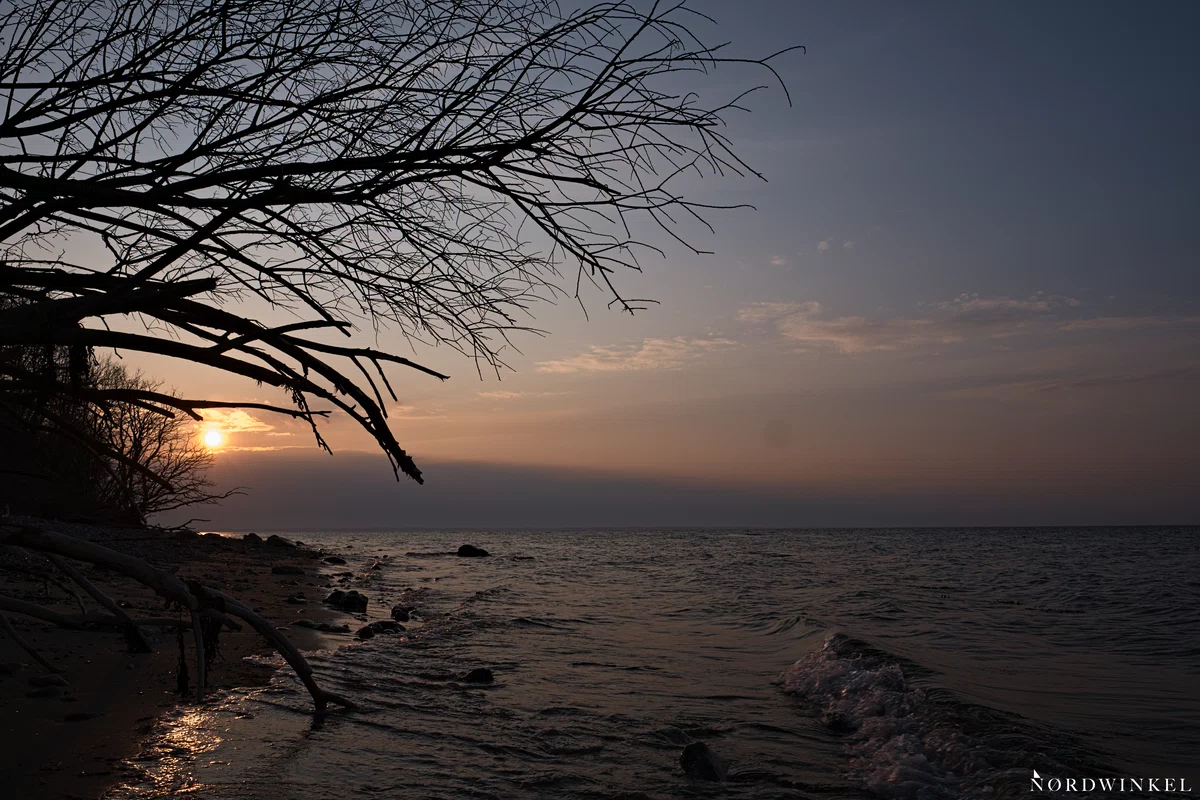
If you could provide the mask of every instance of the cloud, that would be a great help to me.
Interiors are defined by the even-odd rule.
[[[410,405],[391,406],[388,410],[388,414],[391,419],[416,420],[427,419],[440,419],[446,416],[434,410],[426,410]]]
[[[844,241],[842,246],[844,250],[851,251],[855,250],[855,242],[848,240]]]
[[[782,266],[786,264],[786,258],[781,255],[773,255],[769,260],[772,265],[777,266]]]
[[[479,392],[475,394],[479,399],[496,400],[511,400],[534,397],[542,397],[561,396],[569,393],[566,392],[552,392],[548,391],[542,392],[518,391],[517,392],[498,390],[497,391]]]
[[[802,302],[798,303],[784,302],[761,302],[749,304],[740,308],[737,314],[738,321],[758,324],[768,322],[773,322],[788,316],[796,314],[815,315],[821,313],[821,305],[816,302]]]
[[[275,430],[275,426],[260,419],[241,409],[202,409],[200,413],[204,420],[204,426],[217,428],[228,433],[270,432]]]
[[[831,249],[831,245],[830,241],[820,241],[817,246],[817,252],[826,252]]]
[[[1008,399],[1013,397],[1106,388],[1175,382],[1191,382],[1200,380],[1200,365],[1191,365],[1150,370],[1049,376],[1016,380],[1001,380],[996,382],[950,389],[939,393],[949,396],[977,399]]]
[[[805,349],[832,349],[845,354],[856,354],[879,351],[892,351],[923,346],[952,344],[972,338],[998,338],[1030,332],[1053,321],[1060,310],[1078,306],[1078,300],[1039,293],[1026,298],[982,297],[976,294],[966,294],[931,306],[928,316],[874,320],[861,316],[831,317],[818,302],[792,303],[768,302],[744,306],[738,313],[739,320],[755,324],[771,324],[779,335]]]
[[[584,372],[606,372],[680,369],[710,353],[729,349],[736,346],[736,341],[722,338],[691,338],[682,336],[670,338],[648,338],[638,345],[593,346],[586,352],[566,359],[538,362],[537,367],[538,372],[561,374]]]
[[[220,452],[271,452],[284,450],[305,449],[316,446],[315,445],[296,445],[274,446],[251,446],[225,445],[220,448]]]
[[[1138,329],[1200,324],[1200,317],[1195,316],[1187,317],[1135,317],[1102,317],[1070,321],[1060,326],[1060,330],[1069,331],[1125,331]]]

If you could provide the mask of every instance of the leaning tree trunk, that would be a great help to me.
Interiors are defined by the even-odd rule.
[[[239,617],[265,637],[294,670],[309,692],[318,711],[324,711],[331,702],[350,709],[356,707],[352,701],[323,689],[316,683],[312,669],[298,649],[272,624],[233,597],[196,582],[185,582],[173,573],[157,569],[143,560],[82,539],[25,524],[0,521],[0,544],[13,545],[44,554],[58,565],[68,558],[108,568],[134,579],[187,610],[196,642],[197,672],[197,699],[202,699],[206,674],[205,646],[201,629],[201,617],[208,617],[232,625],[227,616]],[[9,611],[73,627],[93,621],[116,625],[126,630],[145,624],[159,624],[158,621],[132,620],[111,600],[80,575],[81,584],[90,595],[94,589],[105,600],[96,599],[115,613],[108,615],[67,615],[11,598],[0,597],[0,611]],[[45,667],[53,671],[53,667],[27,645],[0,613],[0,626]]]

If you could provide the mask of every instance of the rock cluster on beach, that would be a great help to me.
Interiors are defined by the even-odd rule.
[[[355,634],[361,639],[369,639],[381,634],[390,634],[403,633],[406,629],[401,625],[393,620],[379,620],[371,623],[359,629]]]
[[[346,591],[340,590],[335,590],[323,601],[328,605],[336,609],[353,613],[361,613],[366,611],[368,603],[368,597],[355,590]]]
[[[300,619],[293,623],[295,626],[328,633],[350,633],[350,626],[346,624],[319,623],[306,619]]]

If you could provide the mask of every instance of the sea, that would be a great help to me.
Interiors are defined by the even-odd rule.
[[[365,620],[386,619],[396,603],[414,609],[404,631],[308,655],[321,683],[358,701],[360,709],[313,716],[310,698],[283,663],[269,686],[217,696],[202,706],[184,706],[161,721],[114,798],[312,799],[355,798],[899,798],[1158,797],[1200,793],[1200,528],[868,529],[870,530],[611,530],[297,531],[285,534],[348,559],[332,585],[355,587],[371,598]],[[680,766],[684,747],[703,742],[705,775]],[[489,557],[463,558],[454,553],[465,542],[486,549]],[[492,670],[491,684],[464,680],[477,667]]]

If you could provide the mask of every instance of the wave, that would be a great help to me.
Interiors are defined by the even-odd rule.
[[[933,674],[920,666],[841,633],[833,633],[815,650],[784,671],[777,681],[783,691],[798,698],[826,729],[845,739],[850,777],[881,797],[921,800],[1027,797],[1033,770],[1060,777],[1110,775],[1099,753],[1087,749],[1070,735],[1035,724],[1016,715],[956,700],[949,691],[915,685],[917,680]]]

